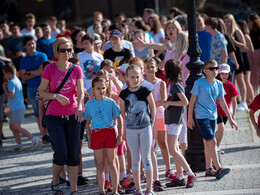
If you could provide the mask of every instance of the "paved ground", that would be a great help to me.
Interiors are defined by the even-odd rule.
[[[260,140],[256,135],[249,122],[248,114],[244,111],[237,114],[237,120],[239,127],[238,131],[232,130],[228,124],[221,146],[224,150],[225,154],[221,156],[223,165],[231,168],[230,174],[220,180],[204,176],[204,172],[197,173],[198,177],[198,181],[195,187],[191,189],[186,189],[182,187],[174,188],[169,188],[162,192],[157,194],[208,194],[212,195],[217,194],[260,194]],[[50,185],[52,174],[51,164],[52,160],[52,150],[50,145],[44,145],[41,143],[38,149],[34,152],[30,151],[30,141],[24,138],[23,139],[24,150],[20,152],[10,152],[9,150],[15,146],[15,141],[11,134],[7,122],[4,125],[4,133],[7,138],[4,142],[3,146],[0,150],[0,194],[6,195],[9,194],[51,194]],[[95,167],[93,159],[93,152],[89,150],[85,142],[82,149],[83,155],[83,175],[88,177],[92,183],[89,187],[79,188],[80,194],[97,194],[98,190],[97,184],[95,179],[96,175]],[[36,135],[40,136],[36,126],[35,119],[29,113],[26,117],[23,127],[29,130]],[[164,173],[164,168],[162,157],[158,157],[160,176],[163,184],[165,184]],[[69,188],[63,186],[64,193],[69,195]],[[172,158],[172,166],[174,166],[174,162]]]

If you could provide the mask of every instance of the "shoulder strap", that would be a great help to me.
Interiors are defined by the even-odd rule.
[[[180,58],[181,63],[182,61],[186,55],[183,55],[181,59]]]
[[[72,64],[69,70],[62,81],[62,82],[55,91],[54,93],[58,93],[62,88],[66,82],[70,75],[74,69],[75,68],[75,64]],[[49,101],[44,112],[44,115],[49,105],[52,101],[53,100],[49,100]]]

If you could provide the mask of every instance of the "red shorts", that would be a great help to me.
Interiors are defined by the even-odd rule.
[[[91,139],[91,148],[94,150],[98,150],[104,148],[115,148],[116,146],[116,135],[115,130],[113,127],[111,128],[98,129],[92,130]]]
[[[122,140],[122,142],[118,147],[118,151],[117,152],[118,156],[120,156],[124,154],[124,140]]]

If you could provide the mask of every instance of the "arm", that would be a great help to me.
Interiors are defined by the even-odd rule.
[[[147,43],[139,39],[137,41],[133,41],[132,43],[134,47],[143,47],[143,48],[145,47],[149,49],[160,50],[166,50],[164,45],[161,43]]]
[[[82,122],[84,119],[84,115],[82,111],[84,97],[84,93],[83,78],[79,79],[77,79],[77,101],[78,105],[77,110],[75,114],[75,118],[78,119],[79,122]]]
[[[257,121],[256,118],[255,112],[252,110],[250,110],[249,113],[251,121],[255,129],[256,129],[256,134],[257,132],[258,137],[260,137],[260,129],[256,121]]]
[[[232,118],[234,121],[235,117],[237,105],[236,97],[232,97],[231,101],[232,99],[232,107],[233,109]]]
[[[229,111],[225,100],[224,97],[220,97],[222,98],[219,98],[219,103],[221,107],[227,116],[229,120],[230,124],[233,129],[234,126],[237,131],[238,129],[238,127],[236,123],[232,118]]]
[[[235,69],[238,70],[239,69],[239,65],[236,58],[235,53],[236,52],[230,52],[230,56],[231,56],[235,63]]]
[[[41,76],[43,70],[42,69],[42,65],[40,65],[38,70],[34,70],[30,71],[30,73],[28,76],[26,72],[28,70],[22,69],[20,70],[21,76],[22,79],[25,80],[29,80],[37,76]]]
[[[222,57],[221,62],[222,64],[227,63],[227,56],[228,58],[227,50],[223,50],[221,51]]]
[[[123,139],[126,140],[126,122],[125,124],[126,119],[125,104],[124,100],[123,100],[120,98],[119,97],[120,101],[120,109],[122,120],[123,118],[122,122],[123,126],[122,124],[123,132]]]
[[[155,102],[156,107],[158,107],[162,106],[164,101],[166,101],[167,97],[166,86],[165,82],[162,80],[160,84],[160,95],[161,99],[159,101]]]
[[[245,36],[246,46],[245,51],[248,52],[253,53],[254,51],[254,47],[251,40],[250,36],[247,34]]]
[[[7,83],[3,83],[2,87],[6,95],[9,99],[12,99],[14,96],[14,92],[10,91],[8,91],[7,87]]]
[[[154,125],[156,118],[155,119],[156,115],[156,107],[153,96],[152,91],[147,98],[148,103],[149,105],[151,118],[153,122],[151,126],[151,128],[153,132],[153,138],[157,139],[157,131],[154,127]]]
[[[193,118],[193,113],[194,107],[197,97],[198,96],[196,96],[193,94],[192,94],[190,99],[188,113],[188,118],[187,125],[189,129],[193,130],[193,128],[195,125]]]
[[[237,42],[233,36],[231,36],[231,38],[232,40],[235,45],[236,46],[243,50],[245,50],[246,46],[246,44],[244,36],[241,31],[237,29],[235,32],[236,35],[238,39],[238,40]]]
[[[11,62],[12,60],[9,58],[2,56],[0,56],[0,60],[7,62]]]
[[[38,98],[38,102],[39,114],[39,120],[40,126],[39,124],[40,128],[39,126],[40,130],[40,132],[42,135],[46,134],[47,130],[47,129],[42,127],[42,120],[44,112],[44,107],[43,100],[39,100]]]
[[[165,109],[169,106],[187,106],[189,102],[188,101],[184,93],[177,93],[177,94],[180,99],[180,101],[167,101],[163,103],[163,105]]]
[[[120,114],[119,117],[116,118],[118,122],[118,133],[117,142],[117,146],[119,146],[122,142],[122,131],[123,127],[122,122],[122,118]]]
[[[87,120],[86,123],[87,138],[88,140],[88,146],[91,150],[91,120]]]

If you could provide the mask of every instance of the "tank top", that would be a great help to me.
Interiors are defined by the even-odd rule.
[[[157,81],[154,85],[153,83],[154,91],[153,89],[154,101],[156,102],[160,100],[161,100],[160,88],[162,80],[161,79],[157,79]],[[156,113],[156,119],[159,119],[164,118],[164,108],[163,106],[159,106],[158,108],[157,106]]]

